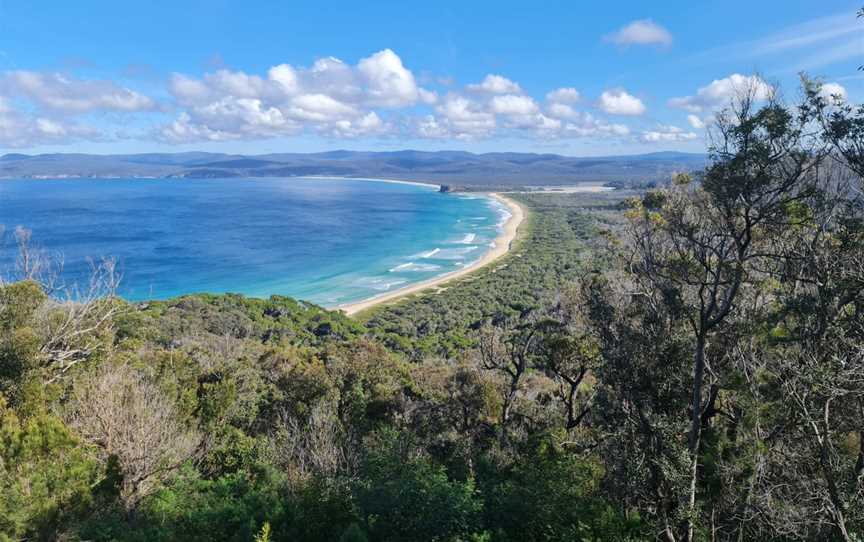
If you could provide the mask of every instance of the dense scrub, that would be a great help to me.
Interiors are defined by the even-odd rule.
[[[459,321],[436,309],[437,323],[448,322],[431,340],[410,329],[388,337],[343,315],[286,298],[250,299],[235,295],[191,295],[164,302],[130,304],[110,297],[91,300],[94,309],[84,312],[76,304],[52,300],[35,279],[0,286],[3,369],[3,438],[0,442],[0,479],[2,483],[0,534],[11,539],[64,537],[91,540],[251,540],[266,527],[273,540],[541,540],[640,532],[639,520],[625,521],[598,493],[603,470],[595,458],[570,454],[554,435],[541,432],[511,442],[499,425],[499,379],[470,359],[478,322],[497,314],[517,315],[551,296],[564,279],[575,277],[580,256],[606,219],[586,212],[584,197],[531,196],[532,221],[516,254],[504,261],[508,266],[459,283],[433,301],[469,310]],[[614,199],[595,202],[621,219]],[[532,286],[529,277],[543,272],[543,282]]]
[[[593,267],[604,264],[588,256],[616,228],[620,229],[623,217],[619,207],[628,192],[615,192],[604,194],[516,194],[511,196],[530,210],[511,251],[507,257],[461,280],[447,284],[434,294],[415,295],[394,305],[370,310],[359,316],[376,337],[391,349],[406,353],[415,360],[430,356],[456,357],[474,342],[472,338],[483,323],[490,319],[500,320],[513,317],[552,302],[563,286],[584,274]]]
[[[547,194],[518,196],[532,214],[514,253],[481,273],[366,315],[362,323],[288,298],[257,300],[234,296],[190,296],[133,306],[111,295],[111,265],[100,267],[95,294],[83,301],[62,302],[23,234],[19,281],[0,284],[0,540],[83,540],[536,541],[569,540],[860,540],[864,529],[864,149],[864,110],[828,101],[812,83],[805,83],[805,100],[793,109],[772,100],[756,105],[747,94],[717,121],[711,165],[697,176],[677,175],[669,185],[631,197]]]

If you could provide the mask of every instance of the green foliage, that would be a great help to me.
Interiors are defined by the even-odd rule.
[[[368,537],[360,526],[355,523],[351,523],[348,527],[342,534],[339,539],[339,542],[368,542]]]
[[[528,450],[519,462],[506,471],[492,474],[492,483],[482,489],[486,497],[485,522],[494,533],[494,540],[510,541],[607,540],[634,540],[647,535],[637,516],[625,518],[605,501],[597,496],[597,489],[603,477],[601,462],[556,446],[552,438],[545,438]]]
[[[91,488],[98,477],[98,464],[63,422],[55,416],[44,411],[23,419],[3,403],[0,397],[0,539],[18,540],[23,539],[55,540],[70,524],[87,510],[92,500]]]
[[[417,454],[405,437],[393,431],[386,431],[376,435],[363,465],[364,477],[355,488],[357,505],[372,538],[384,541],[455,541],[479,530],[479,515],[483,503],[477,496],[473,480],[461,481],[450,479],[443,467],[436,465],[428,458]]]
[[[131,529],[121,512],[110,510],[93,518],[82,527],[81,536],[86,539],[98,540],[139,541],[177,540],[202,541],[208,540],[241,541],[252,540],[259,531],[259,526],[268,521],[278,530],[286,515],[285,502],[281,499],[277,480],[265,477],[253,480],[242,474],[227,475],[214,480],[202,479],[193,469],[187,469],[176,478],[173,484],[147,499],[135,519],[135,527]]]
[[[262,526],[261,530],[256,535],[253,542],[271,542],[271,528],[269,522],[265,522]]]
[[[31,280],[0,286],[0,394],[5,394],[13,403],[18,399],[17,394],[19,390],[15,384],[19,384],[25,372],[35,366],[36,358],[40,345],[40,338],[32,322],[34,313],[46,300],[46,296],[40,286]]]

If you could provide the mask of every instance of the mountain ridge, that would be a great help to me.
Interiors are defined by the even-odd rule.
[[[576,157],[544,153],[493,152],[478,154],[462,151],[422,151],[406,149],[398,151],[358,151],[338,150],[315,153],[230,154],[193,151],[172,153],[110,154],[56,153],[32,155],[14,153],[0,156],[0,178],[107,178],[122,177],[145,178],[286,177],[298,176],[323,175],[350,177],[380,177],[405,180],[423,180],[468,186],[520,186],[559,185],[588,181],[630,184],[664,180],[675,172],[701,169],[707,163],[707,154],[663,152],[636,155]]]

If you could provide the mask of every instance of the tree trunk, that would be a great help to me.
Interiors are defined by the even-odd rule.
[[[699,446],[700,442],[702,421],[701,416],[701,394],[704,375],[706,341],[704,332],[700,330],[697,336],[696,349],[694,355],[694,376],[692,394],[691,417],[691,429],[689,437],[689,447],[691,459],[690,486],[689,490],[688,509],[687,542],[693,542],[696,519],[696,497],[698,486]]]
[[[694,374],[692,393],[691,416],[691,428],[689,438],[689,447],[691,455],[695,455],[697,451],[699,438],[701,431],[701,395],[704,376],[706,339],[704,331],[700,331],[697,337],[696,347],[694,355]]]

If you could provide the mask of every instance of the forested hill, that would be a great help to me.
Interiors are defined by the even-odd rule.
[[[672,173],[691,171],[705,167],[706,155],[668,152],[639,155],[580,158],[549,154],[517,153],[498,153],[476,154],[458,151],[427,152],[410,150],[390,152],[340,151],[309,154],[283,153],[248,156],[199,152],[119,155],[51,154],[34,155],[8,154],[0,157],[0,178],[89,177],[176,177],[199,178],[324,176],[369,177],[409,180],[421,180],[470,186],[527,186],[549,184],[556,185],[589,181],[649,182],[669,178]]]

